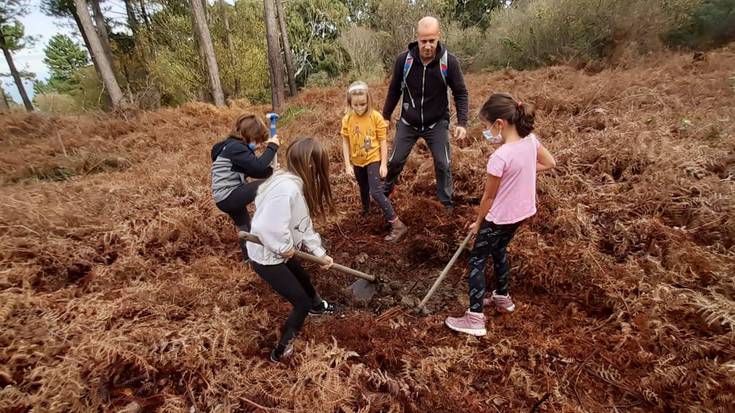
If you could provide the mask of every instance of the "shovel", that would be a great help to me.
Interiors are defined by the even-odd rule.
[[[472,237],[474,233],[469,232],[452,257],[449,262],[442,271],[426,295],[419,304],[417,308],[418,312],[425,312],[425,306],[428,301],[435,292],[440,284],[448,274],[449,271],[454,264],[458,258],[462,251],[466,246]]]
[[[335,263],[329,268],[360,278],[348,288],[356,300],[363,301],[369,301],[375,293],[375,282],[382,282],[378,277]],[[307,253],[302,251],[296,250],[294,256],[304,260],[316,263],[320,265],[326,265],[327,261],[322,258]],[[262,245],[258,237],[245,231],[239,231],[238,237],[254,243]]]

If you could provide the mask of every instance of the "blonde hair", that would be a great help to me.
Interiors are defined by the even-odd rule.
[[[346,98],[348,110],[352,110],[352,96],[367,96],[367,105],[368,113],[372,108],[372,100],[367,83],[363,81],[356,81],[351,83],[346,93]]]
[[[324,216],[326,212],[332,212],[334,207],[329,179],[329,155],[326,149],[316,140],[312,138],[300,138],[288,146],[286,154],[288,162],[288,170],[301,178],[303,182],[303,191],[310,213],[314,216],[319,217]]]

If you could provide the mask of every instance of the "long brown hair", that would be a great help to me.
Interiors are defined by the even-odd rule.
[[[299,138],[288,147],[286,155],[288,162],[288,170],[301,178],[303,182],[303,191],[310,213],[318,217],[323,216],[327,212],[332,212],[334,207],[329,179],[329,156],[327,151],[319,142],[312,138]]]
[[[269,136],[269,132],[263,121],[255,115],[251,114],[243,114],[237,118],[230,133],[230,136],[236,138],[241,139],[247,143],[260,143],[266,141]]]
[[[491,123],[498,119],[506,120],[510,125],[515,125],[518,133],[521,137],[525,137],[532,132],[534,128],[535,112],[534,106],[520,101],[516,101],[511,95],[504,93],[496,93],[491,96],[483,105],[480,111],[480,117],[485,120]]]

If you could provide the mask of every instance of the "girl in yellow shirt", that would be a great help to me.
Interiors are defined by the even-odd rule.
[[[367,84],[361,80],[351,84],[347,92],[347,102],[349,111],[342,120],[343,154],[345,165],[345,173],[355,177],[360,189],[363,217],[368,215],[370,204],[370,196],[376,201],[382,210],[385,218],[391,225],[391,231],[384,239],[389,242],[397,242],[407,231],[407,226],[401,222],[394,210],[391,203],[384,193],[382,178],[387,175],[387,156],[386,125],[381,114],[377,111],[372,109],[372,104]]]

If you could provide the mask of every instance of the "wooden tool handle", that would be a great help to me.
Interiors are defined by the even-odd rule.
[[[376,276],[364,273],[360,271],[335,263],[334,262],[330,268],[356,277],[365,279],[372,282],[379,281],[379,280]],[[294,255],[299,258],[308,261],[316,263],[320,265],[326,265],[328,260],[302,251],[296,250]],[[238,235],[240,239],[245,239],[248,241],[262,245],[262,244],[258,237],[245,231],[239,231]]]
[[[431,297],[434,293],[440,284],[447,275],[450,269],[456,261],[463,250],[474,234],[470,231],[457,250],[449,262],[445,267],[429,291],[423,299],[418,306],[418,309],[423,309],[426,304]]]

